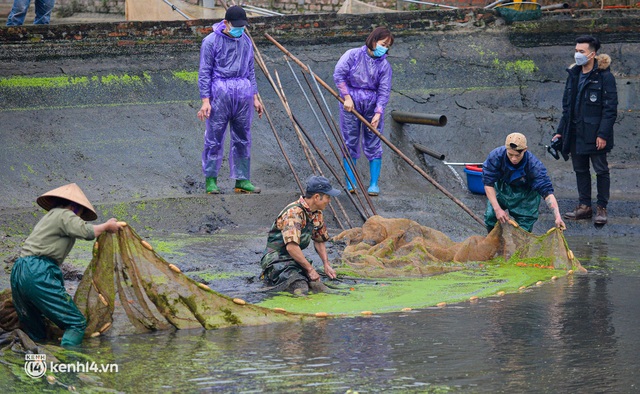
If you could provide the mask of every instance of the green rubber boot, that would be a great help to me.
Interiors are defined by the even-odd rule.
[[[206,177],[206,193],[209,194],[220,194],[220,190],[217,185],[217,177]]]
[[[261,189],[260,188],[255,186],[247,179],[237,179],[236,182],[234,190],[237,193],[246,193],[244,194],[260,193]]]

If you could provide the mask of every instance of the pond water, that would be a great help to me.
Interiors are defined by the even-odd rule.
[[[118,372],[89,374],[105,389],[132,392],[227,392],[231,393],[294,392],[344,393],[349,390],[360,392],[516,392],[520,393],[559,392],[631,392],[640,390],[640,259],[637,253],[638,237],[596,238],[569,238],[568,242],[590,274],[564,278],[521,293],[464,304],[364,317],[314,320],[310,322],[224,329],[213,331],[178,331],[87,341],[82,350],[97,363],[117,364]],[[80,387],[95,386],[96,382],[81,382],[77,376],[67,381]],[[13,382],[10,387],[15,390],[21,384]]]

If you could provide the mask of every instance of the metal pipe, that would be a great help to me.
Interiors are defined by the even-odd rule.
[[[484,221],[481,219],[462,202],[443,187],[421,168],[417,165],[403,153],[391,142],[383,135],[368,121],[359,113],[355,109],[351,112],[384,143],[404,160],[408,164],[434,186],[460,207],[482,226],[485,226]],[[305,71],[309,73],[309,68],[302,62],[272,37],[268,33],[264,33],[264,36],[289,57]],[[339,101],[344,104],[343,98],[323,80],[314,74],[313,77],[319,83]]]
[[[453,163],[444,161],[443,163],[446,165],[453,166],[464,166],[468,165],[473,166],[481,166],[484,164],[482,163]]]
[[[414,148],[422,153],[426,154],[439,160],[444,160],[445,156],[446,155],[437,152],[423,145],[415,143],[413,146],[414,146]]]
[[[258,7],[252,6],[247,4],[243,4],[242,7],[247,10],[251,12],[259,14],[263,16],[282,16],[285,14],[274,11]]]
[[[168,1],[167,0],[163,0],[163,2],[170,6],[172,9],[173,10],[177,12],[186,19],[189,20],[191,20],[191,18],[187,15],[184,13],[174,5]]]
[[[498,0],[484,7],[485,9],[489,9],[493,8],[498,5],[507,1],[509,0]]]
[[[550,10],[563,9],[567,9],[569,8],[569,4],[567,3],[559,3],[557,4],[548,5],[542,6],[539,8],[542,10]]]
[[[421,124],[442,127],[447,124],[447,117],[444,115],[427,114],[419,113],[412,113],[394,110],[392,110],[391,115],[394,121],[400,123]]]
[[[401,0],[403,1],[413,3],[428,5],[444,8],[453,9],[458,9],[458,7],[451,6],[442,4],[428,2],[413,0]]]

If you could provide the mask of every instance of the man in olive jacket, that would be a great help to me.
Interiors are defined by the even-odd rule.
[[[607,223],[607,208],[610,192],[610,176],[606,154],[613,148],[614,142],[613,126],[617,116],[618,101],[615,77],[610,71],[611,58],[605,54],[596,55],[600,47],[598,39],[591,36],[581,36],[576,39],[575,56],[575,63],[567,68],[568,75],[563,96],[563,114],[554,138],[561,138],[563,154],[571,154],[573,168],[576,175],[579,202],[574,211],[565,213],[563,218],[575,220],[592,218],[590,160],[596,174],[597,192],[597,212],[593,222],[602,225]]]

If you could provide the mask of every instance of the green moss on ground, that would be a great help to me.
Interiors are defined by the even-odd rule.
[[[498,292],[515,293],[523,286],[531,286],[540,281],[548,281],[554,276],[560,277],[566,275],[566,271],[541,268],[528,265],[524,268],[513,263],[494,262],[480,265],[477,269],[460,271],[419,279],[395,280],[383,280],[350,286],[341,286],[345,290],[339,294],[313,294],[307,297],[295,297],[288,294],[281,294],[260,303],[261,306],[271,308],[280,307],[292,312],[313,313],[321,311],[333,314],[357,315],[364,311],[371,311],[375,313],[396,312],[407,307],[415,309],[434,306],[442,302],[449,304],[465,302],[472,296],[483,298],[496,296]]]

